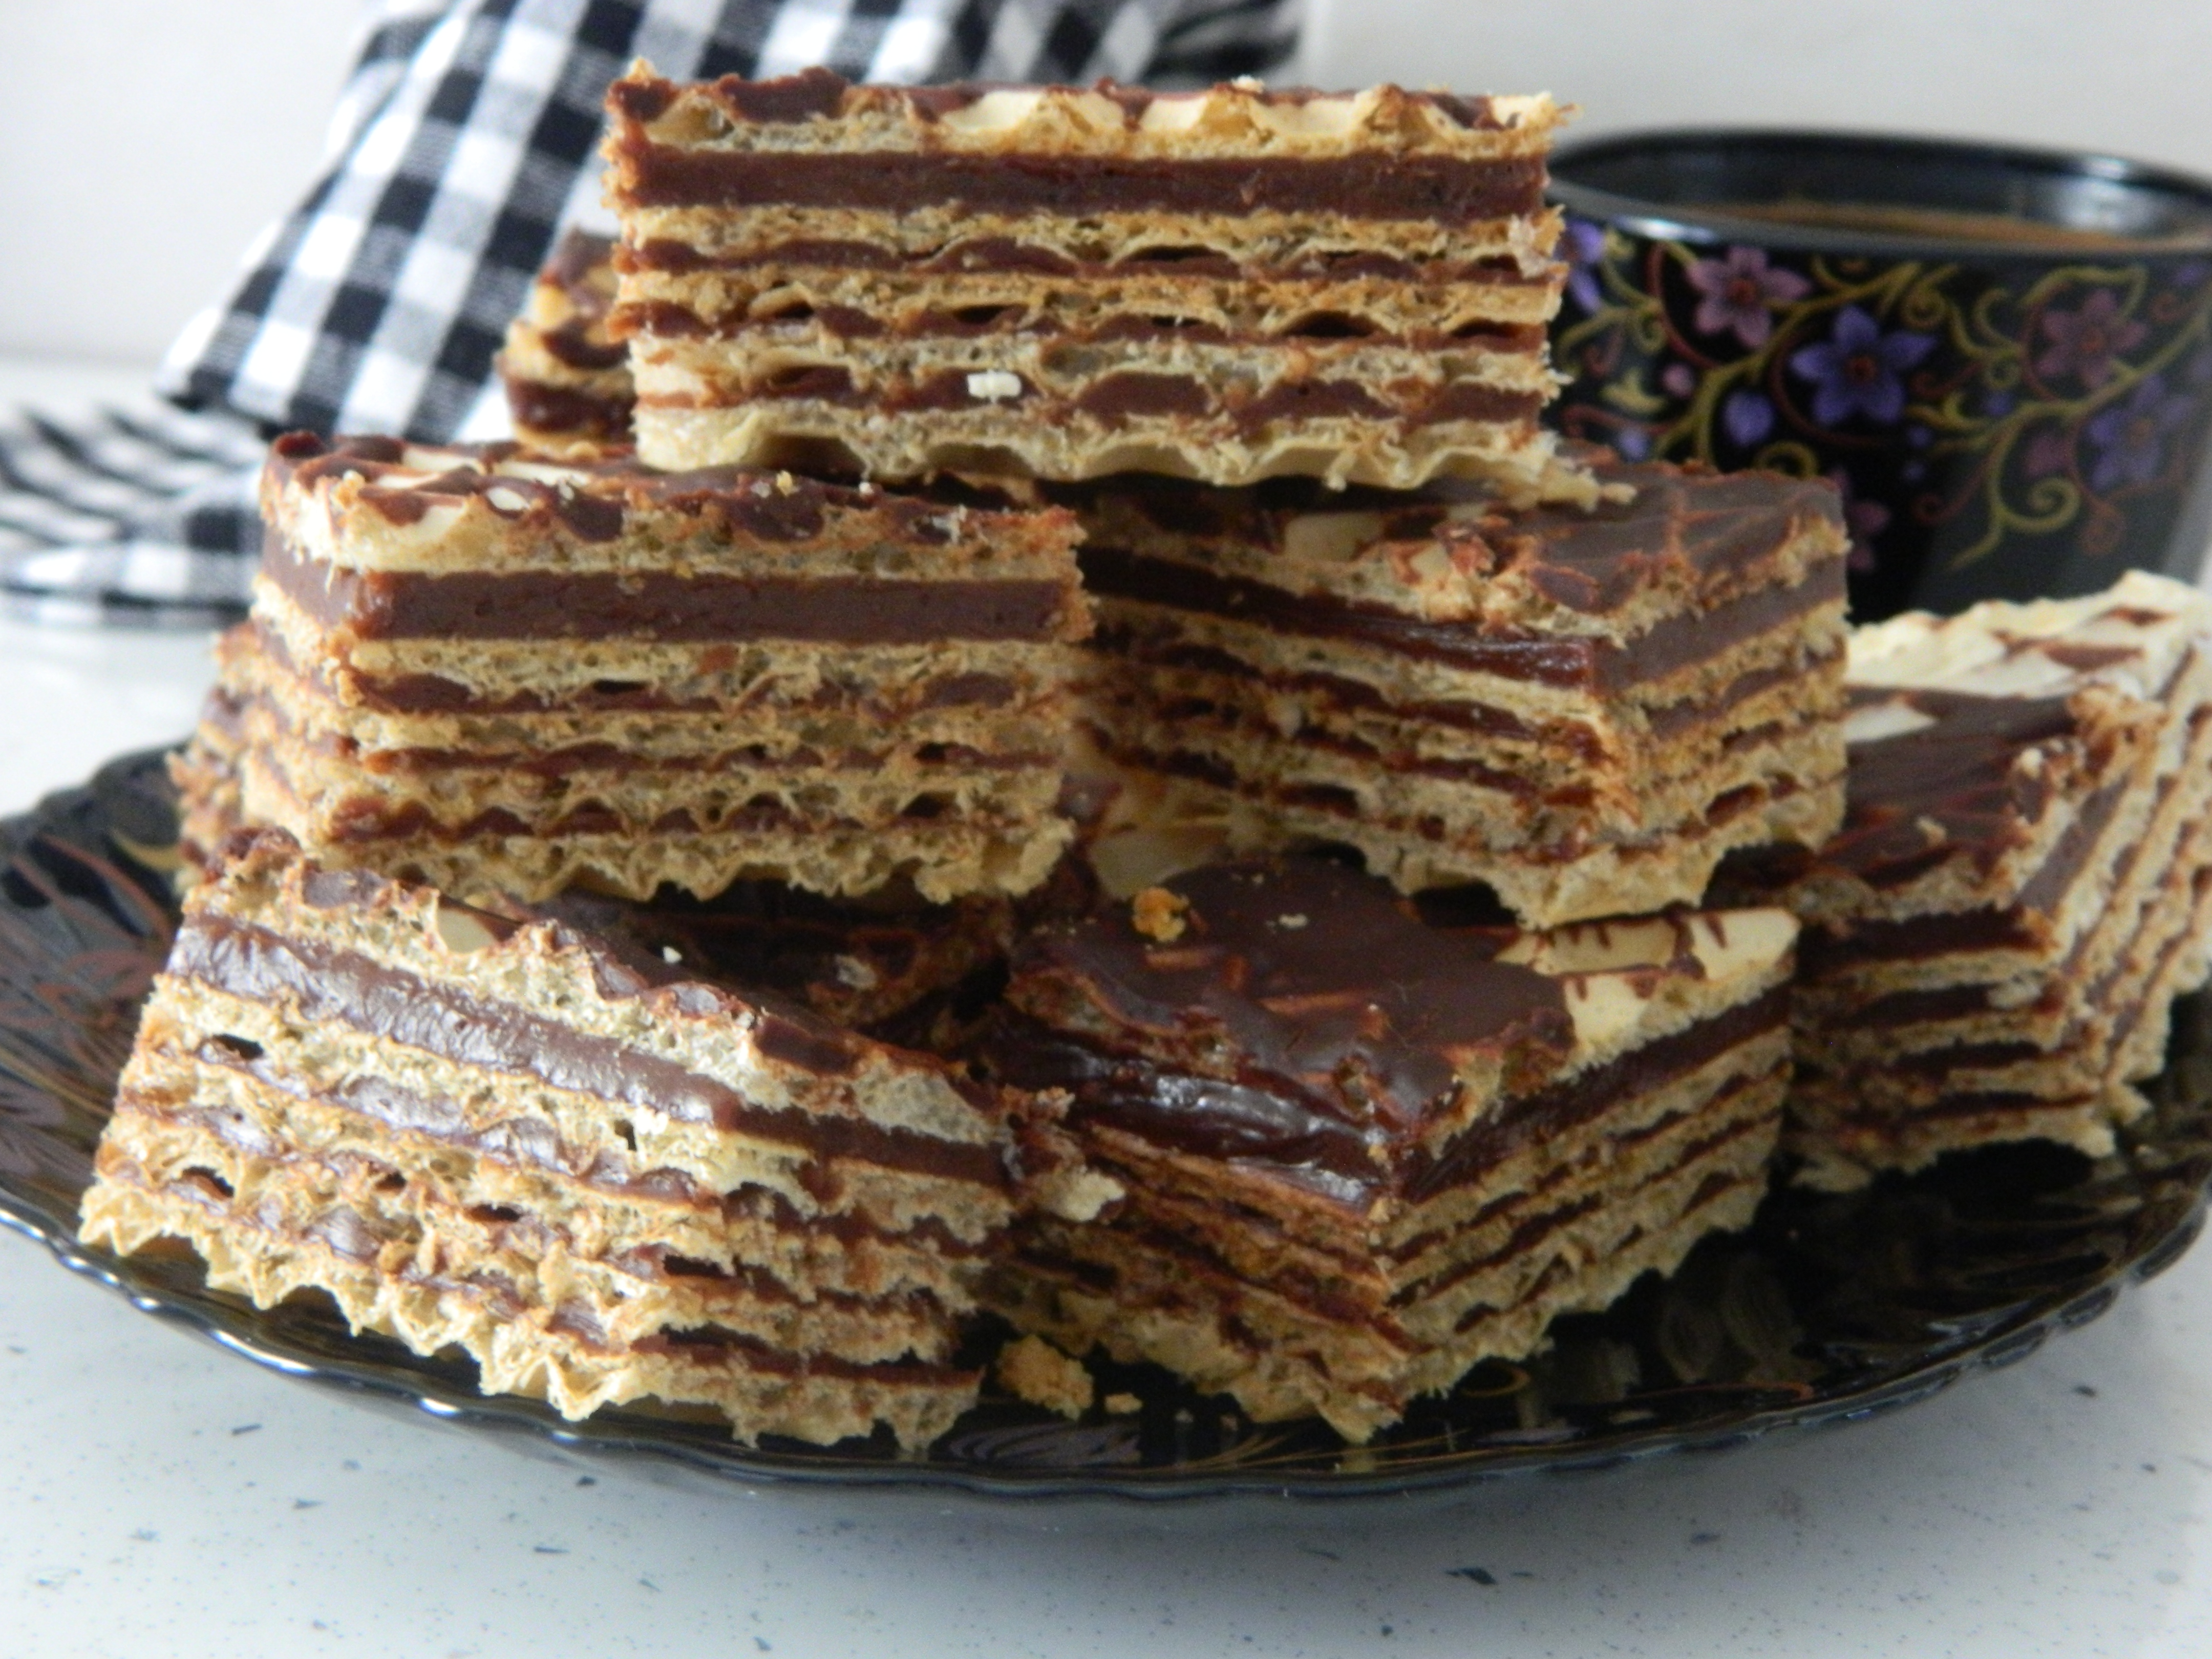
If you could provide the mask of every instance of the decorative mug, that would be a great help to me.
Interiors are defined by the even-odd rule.
[[[1975,600],[2096,592],[2132,565],[2195,580],[2212,530],[2212,184],[2119,161],[1927,140],[1785,132],[1680,131],[1601,139],[1563,151],[1553,161],[1553,195],[1567,214],[1568,285],[1552,338],[1556,367],[1571,380],[1552,417],[1565,433],[1642,457],[1827,476],[1841,487],[1853,541],[1850,582],[1854,617],[1871,621],[1909,607],[1954,611]]]

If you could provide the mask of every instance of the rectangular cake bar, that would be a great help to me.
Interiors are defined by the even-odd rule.
[[[1069,492],[1085,523],[1081,568],[1098,608],[1085,717],[1111,761],[1173,782],[1171,812],[1224,817],[1244,846],[1342,842],[1405,891],[1480,880],[1532,927],[1696,902],[1725,851],[1775,841],[1818,844],[1842,817],[1844,537],[1833,489],[1773,475],[1610,464],[1596,471],[1610,498],[1598,508],[1505,509],[1483,491],[1442,483],[1414,494],[1328,493],[1289,480],[1235,493],[1124,477]]]
[[[979,1263],[1012,1212],[1008,1102],[940,1062],[835,1029],[798,1008],[550,921],[522,922],[361,871],[323,870],[278,831],[242,840],[218,879],[197,889],[140,1028],[83,1208],[85,1240],[128,1253],[163,1235],[187,1241],[207,1261],[210,1282],[270,1305],[307,1286],[329,1292],[355,1327],[391,1333],[425,1355],[457,1343],[478,1362],[485,1390],[543,1395],[569,1417],[640,1398],[719,1407],[746,1441],[768,1433],[829,1443],[887,1424],[906,1446],[926,1445],[973,1401],[979,1377],[950,1360]]]
[[[1479,472],[1522,495],[1588,492],[1535,418],[1555,389],[1545,340],[1564,276],[1552,255],[1559,219],[1544,203],[1545,160],[1559,112],[1547,97],[1463,98],[1383,87],[1352,94],[1269,90],[1246,81],[1181,94],[1120,87],[862,87],[821,70],[776,81],[677,85],[639,67],[610,90],[609,196],[623,222],[617,329],[632,339],[639,453],[653,465],[839,465],[890,481],[946,471],[1070,480],[1138,470],[1234,484],[1288,473],[1407,488],[1443,473]]]
[[[198,737],[179,766],[190,844],[205,849],[229,821],[285,828],[323,860],[425,880],[463,896],[493,890],[535,900],[578,881],[640,899],[667,883],[703,896],[755,877],[846,895],[906,882],[927,899],[1029,890],[1044,878],[1071,835],[1059,813],[1072,641],[1088,629],[1066,513],[988,510],[762,473],[651,474],[624,462],[559,464],[502,446],[442,448],[297,434],[278,441],[263,483],[269,538],[249,622],[223,643],[220,682]]]
[[[1646,1270],[1670,1271],[1706,1232],[1746,1224],[1763,1195],[1789,1070],[1787,988],[1796,923],[1780,909],[1692,913],[1531,933],[1438,926],[1376,879],[1316,859],[1206,866],[1078,925],[1040,932],[1018,953],[1007,1015],[986,1051],[1006,1080],[1073,1097],[1065,1122],[1096,1178],[1122,1190],[1088,1220],[1036,1212],[1018,1224],[1012,1261],[989,1293],[1015,1322],[1067,1348],[1162,1364],[1266,1421],[1317,1413],[1355,1443],[1397,1419],[1415,1395],[1446,1390],[1481,1359],[1526,1356],[1558,1314],[1603,1308]]]
[[[2106,593],[2072,600],[1984,604],[1948,620],[1917,613],[1857,631],[1850,644],[1850,811],[1844,831],[1805,867],[1771,872],[1808,924],[1796,1012],[1800,1073],[1788,1137],[1813,1183],[1847,1188],[1881,1168],[1920,1168],[1944,1152],[1999,1140],[2048,1138],[2100,1156],[2144,1103],[2130,1085],[2160,1066],[2171,1000],[2204,980],[2212,885],[2212,601],[2171,580],[2133,571]]]
[[[611,238],[573,229],[565,234],[532,284],[525,312],[510,325],[498,362],[516,437],[526,446],[554,455],[584,453],[629,445],[634,396],[627,344],[612,337],[608,321],[617,290]]]

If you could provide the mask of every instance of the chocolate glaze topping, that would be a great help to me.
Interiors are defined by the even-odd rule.
[[[1667,581],[1711,594],[1741,591],[1794,542],[1824,526],[1840,552],[1843,534],[1840,495],[1830,483],[1757,471],[1721,475],[1700,465],[1621,462],[1597,450],[1592,469],[1602,485],[1629,487],[1632,499],[1604,501],[1593,511],[1568,507],[1482,511],[1486,494],[1480,483],[1445,478],[1411,493],[1357,488],[1333,492],[1310,479],[1282,479],[1238,490],[1208,490],[1176,480],[1121,477],[1066,493],[1072,501],[1110,496],[1167,532],[1270,550],[1283,548],[1291,522],[1310,513],[1371,513],[1383,521],[1378,542],[1439,542],[1464,568],[1491,576],[1522,575],[1543,596],[1565,609],[1597,616],[1616,611],[1644,592]]]
[[[627,363],[627,345],[609,337],[605,325],[615,293],[611,239],[573,228],[566,234],[538,274],[538,281],[558,289],[574,314],[557,326],[540,331],[538,337],[550,354],[568,368],[589,372],[618,368]]]
[[[1096,593],[1262,623],[1284,632],[1343,639],[1503,678],[1613,692],[1662,678],[1681,668],[1711,659],[1766,631],[1844,598],[1844,560],[1822,560],[1798,585],[1760,587],[1701,614],[1675,614],[1620,646],[1595,636],[1494,629],[1466,621],[1435,622],[1320,592],[1298,593],[1243,578],[1219,575],[1197,566],[1095,544],[1084,546],[1079,556],[1085,583]]]
[[[565,234],[540,271],[540,279],[556,284],[582,310],[589,302],[595,307],[606,285],[602,273],[611,264],[615,239],[573,228]]]
[[[727,1085],[670,1060],[495,1000],[478,998],[310,939],[289,938],[208,911],[188,919],[179,933],[167,971],[255,1000],[281,1001],[309,1019],[331,1020],[466,1065],[543,1077],[553,1085],[662,1111],[672,1117],[811,1149],[823,1157],[848,1156],[916,1171],[998,1186],[1006,1179],[994,1148],[939,1140],[857,1119],[764,1108],[749,1102]],[[793,1009],[788,1013],[688,978],[664,964],[665,983],[650,982],[642,963],[625,963],[602,951],[593,957],[603,994],[665,996],[686,1013],[757,1013],[754,1036],[763,1055],[831,1078],[851,1074],[863,1042]],[[335,877],[305,894],[311,905],[336,906],[362,902],[361,885],[349,872],[323,872]],[[513,922],[474,912],[494,933],[513,931]]]
[[[732,74],[702,84],[699,89],[738,121],[753,124],[791,124],[842,114],[854,83],[817,66],[788,76],[755,82]],[[874,87],[864,92],[864,98],[901,104],[924,121],[938,121],[996,91],[1032,89],[1021,82],[969,82],[919,87]],[[665,78],[633,75],[614,82],[608,93],[609,107],[616,113],[643,123],[657,119],[672,106],[681,88]],[[1389,88],[1406,103],[1433,108],[1462,129],[1499,131],[1507,126],[1489,97]],[[1162,93],[1101,78],[1086,89],[1120,106],[1125,122],[1133,129],[1156,102],[1184,102],[1210,95],[1209,89]],[[1296,106],[1343,94],[1301,86],[1238,89],[1266,106]],[[1060,86],[1044,91],[1085,90]]]
[[[1018,951],[1009,999],[1020,1011],[1065,1030],[1076,1024],[1112,1058],[1156,1062],[1168,1073],[1162,1110],[1185,1109],[1203,1134],[1242,1134],[1285,1160],[1351,1174],[1366,1161],[1367,1150],[1409,1136],[1455,1099],[1464,1066],[1500,1064],[1509,1078],[1544,1073],[1570,1050],[1573,1030],[1559,984],[1531,969],[1492,959],[1506,934],[1429,927],[1382,881],[1320,860],[1208,866],[1165,884],[1188,904],[1183,935],[1164,943],[1137,932],[1127,904],[1110,904],[1079,927],[1040,931]]]
[[[830,898],[771,881],[742,881],[706,902],[670,889],[645,904],[574,890],[530,908],[592,937],[624,961],[648,972],[672,950],[685,970],[734,984],[773,989],[841,1025],[860,1027],[888,1018],[1002,958],[1014,927],[1014,903],[1006,899],[971,898],[941,906],[876,895],[864,900]]]
[[[2066,697],[1995,697],[1928,689],[1853,688],[1852,706],[1901,703],[1934,722],[1895,737],[1850,745],[1846,824],[1824,850],[1823,860],[1880,886],[1901,884],[1944,860],[1964,854],[1989,868],[2050,808],[2056,763],[2029,772],[2016,764],[2029,749],[2075,742],[2083,732]]]
[[[849,487],[792,474],[723,467],[664,473],[643,467],[624,454],[588,462],[538,457],[517,443],[411,447],[386,437],[325,437],[294,432],[278,438],[270,450],[264,487],[300,491],[348,477],[364,480],[361,500],[398,524],[416,523],[434,502],[500,495],[523,503],[520,513],[494,501],[495,510],[513,517],[542,511],[582,541],[609,542],[622,534],[628,510],[648,508],[715,520],[734,533],[768,541],[803,542],[823,534],[836,514],[868,515],[875,536],[943,547],[954,538],[957,526],[945,501],[917,494]],[[1036,514],[1008,514],[985,504],[963,502],[969,536],[1033,541],[1039,532]],[[574,481],[570,489],[500,471],[503,462],[532,458],[563,468]],[[423,465],[450,458],[449,470],[425,477]]]

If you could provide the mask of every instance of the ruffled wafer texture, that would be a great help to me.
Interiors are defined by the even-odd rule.
[[[780,82],[675,85],[640,67],[610,90],[609,196],[623,222],[615,329],[632,339],[640,453],[656,465],[835,464],[891,480],[946,471],[1071,480],[1134,470],[1233,484],[1291,473],[1403,488],[1445,474],[1480,473],[1520,495],[1588,496],[1588,478],[1559,459],[1535,415],[1556,389],[1544,338],[1563,281],[1556,214],[1544,206],[1545,160],[1559,112],[1546,97],[1466,99],[1382,88],[1347,95],[1267,91],[1251,82],[1164,95],[1125,88],[857,88],[821,70]]]
[[[425,880],[452,891],[543,898],[579,881],[641,900],[665,883],[705,897],[743,878],[775,878],[828,894],[859,894],[903,881],[930,900],[1027,890],[1045,878],[1071,836],[1055,809],[1070,714],[1068,643],[1088,630],[1066,513],[983,510],[760,473],[651,474],[624,461],[565,465],[502,447],[438,448],[296,437],[280,441],[264,483],[270,538],[250,621],[224,642],[219,684],[194,746],[179,762],[188,849],[212,847],[229,822],[283,827],[323,859]]]
[[[1170,902],[1037,937],[1017,963],[1010,1016],[988,1052],[1008,1079],[1071,1094],[1067,1124],[1091,1170],[1125,1193],[1087,1221],[1038,1214],[1018,1224],[1014,1257],[992,1293],[1014,1322],[1068,1348],[1163,1364],[1267,1421],[1316,1413],[1354,1442],[1396,1419],[1416,1395],[1446,1390],[1481,1359],[1526,1356],[1559,1314],[1606,1306],[1644,1271],[1670,1271],[1706,1232],[1745,1224],[1763,1195],[1788,1073],[1787,981],[1796,924],[1781,910],[1690,915],[1527,933],[1444,928],[1415,920],[1381,883],[1328,865],[1297,861],[1212,866],[1165,884]]]
[[[2160,1066],[2172,999],[2204,981],[2212,879],[2212,604],[2178,582],[2133,572],[2106,593],[2074,600],[1984,605],[1950,620],[1917,614],[1858,631],[1851,642],[1850,806],[1844,832],[1809,865],[1768,865],[1760,881],[1724,877],[1733,891],[1784,891],[1808,924],[1796,1015],[1801,1074],[1793,1094],[1789,1140],[1812,1183],[1848,1188],[1882,1168],[1918,1169],[1946,1152],[1997,1141],[2046,1138],[2101,1156],[2145,1103],[2132,1085]]]
[[[1328,494],[1287,484],[1234,493],[1120,479],[1070,493],[1085,522],[1083,568],[1098,607],[1085,715],[1112,761],[1169,783],[1166,816],[1222,821],[1241,845],[1346,842],[1404,891],[1480,881],[1533,927],[1697,902],[1725,852],[1773,842],[1818,844],[1841,822],[1844,538],[1832,489],[1765,474],[1718,475],[1655,465],[1599,469],[1616,498],[1597,510],[1505,511],[1487,494],[1437,486],[1418,495]]]
[[[977,1267],[1012,1212],[1006,1101],[927,1058],[830,1028],[798,1008],[701,981],[678,966],[621,954],[558,922],[521,922],[368,873],[315,867],[282,835],[263,835],[196,895],[146,1012],[82,1211],[86,1241],[130,1252],[163,1235],[186,1240],[208,1261],[210,1283],[270,1304],[306,1286],[328,1291],[356,1327],[389,1332],[425,1353],[457,1343],[479,1362],[486,1390],[542,1395],[568,1416],[640,1398],[719,1407],[743,1439],[775,1433],[825,1443],[888,1425],[904,1445],[927,1444],[973,1401],[977,1376],[949,1363]]]

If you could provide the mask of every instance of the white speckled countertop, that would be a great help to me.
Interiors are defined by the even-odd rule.
[[[2212,1650],[2212,1248],[2202,1247],[2103,1318],[2011,1366],[1887,1418],[1639,1471],[1491,1488],[1452,1510],[1297,1510],[1232,1533],[1121,1511],[1005,1509],[872,1493],[713,1498],[520,1456],[424,1419],[398,1421],[282,1378],[156,1322],[56,1267],[38,1245],[0,1231],[0,1659],[73,1656],[734,1654],[809,1656],[1074,1655],[1740,1656],[2137,1656],[2194,1659]],[[185,731],[206,677],[204,638],[0,627],[0,811],[82,778],[106,757]],[[120,377],[0,365],[0,403],[123,391]]]

